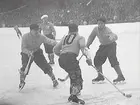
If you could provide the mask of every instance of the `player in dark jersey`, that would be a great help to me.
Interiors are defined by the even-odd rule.
[[[42,23],[40,26],[41,30],[43,31],[43,35],[51,39],[55,40],[56,34],[56,32],[54,26],[51,22],[48,21],[48,15],[44,15],[41,17]],[[55,62],[54,61],[53,46],[48,44],[44,44],[45,50],[45,51],[48,55],[49,60],[50,60],[49,64],[54,64]]]
[[[54,47],[54,53],[59,56],[59,63],[60,67],[64,69],[68,74],[70,78],[70,98],[69,96],[68,101],[76,102],[77,103],[84,104],[85,102],[77,97],[77,96],[80,92],[82,90],[83,78],[82,80],[81,70],[79,65],[79,61],[77,59],[78,54],[79,56],[79,51],[81,50],[84,56],[85,55],[87,60],[88,65],[92,65],[92,62],[87,50],[85,42],[85,38],[79,35],[78,32],[78,26],[75,24],[70,24],[69,27],[69,31],[68,35],[64,36],[60,42]]]
[[[16,32],[19,39],[22,38],[22,34],[17,25],[14,27],[14,29]]]

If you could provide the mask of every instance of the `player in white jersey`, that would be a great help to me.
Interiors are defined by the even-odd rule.
[[[81,70],[79,65],[79,61],[77,59],[78,54],[79,56],[80,49],[85,57],[86,56],[87,61],[88,65],[92,65],[92,61],[88,53],[85,42],[85,38],[79,35],[78,32],[78,26],[75,24],[70,24],[69,27],[69,31],[68,35],[64,36],[60,42],[54,47],[54,53],[59,56],[59,63],[60,67],[64,69],[68,74],[70,78],[70,98],[69,96],[68,101],[71,101],[77,103],[84,104],[85,102],[77,97],[77,96],[80,92],[82,90],[83,78],[82,80]]]

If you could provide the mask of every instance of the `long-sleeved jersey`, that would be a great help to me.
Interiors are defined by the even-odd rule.
[[[88,47],[91,45],[96,36],[97,36],[99,40],[102,45],[106,45],[111,43],[117,40],[117,35],[112,32],[109,28],[105,26],[101,31],[98,27],[96,27],[94,28],[88,39],[87,44]],[[111,37],[114,37],[112,40]]]
[[[23,35],[22,39],[21,50],[23,53],[28,54],[31,52],[33,52],[37,51],[40,47],[42,43],[46,43],[52,45],[56,45],[56,41],[55,41],[44,36],[40,34],[39,34],[35,36],[30,33],[26,33],[28,34]]]
[[[81,36],[77,33],[69,33],[68,35],[64,36],[60,42],[54,47],[54,53],[59,56],[60,55],[64,53],[70,52],[73,53],[77,54],[77,57],[79,55],[79,51],[83,48],[84,49],[86,45],[85,44],[85,38]]]
[[[48,22],[49,23],[42,23],[40,26],[41,30],[43,31],[43,35],[46,35],[53,34],[55,38],[56,34],[56,32],[54,28],[54,25],[52,23]]]

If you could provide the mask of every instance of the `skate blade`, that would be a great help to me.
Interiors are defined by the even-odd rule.
[[[58,83],[56,86],[53,86],[53,89],[58,89],[59,85]]]
[[[119,82],[115,82],[112,84],[117,85],[123,85],[127,83],[125,81],[121,81]]]
[[[20,87],[19,88],[19,92],[24,88],[25,84],[26,83],[22,83]]]
[[[105,81],[101,81],[97,82],[92,81],[92,84],[102,84],[107,83]]]
[[[85,102],[80,102],[78,103],[70,101],[68,102],[72,105],[85,105]]]

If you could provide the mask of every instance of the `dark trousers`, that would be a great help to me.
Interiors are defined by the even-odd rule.
[[[52,68],[48,63],[43,54],[43,53],[42,49],[37,50],[36,52],[34,52],[33,56],[34,56],[29,65],[29,70],[30,68],[30,67],[33,61],[38,65],[45,74],[49,74],[52,73]],[[22,64],[21,71],[25,72],[24,71],[28,62],[29,58],[27,54],[21,52],[21,56]]]
[[[44,44],[45,51],[48,55],[49,54],[53,53],[53,47],[55,47],[49,44],[45,43]],[[52,34],[48,34],[50,35],[44,35],[47,37],[51,39],[54,39],[55,41],[55,39]]]
[[[116,56],[116,44],[117,46],[116,42],[113,42],[113,43],[106,45],[100,45],[98,51],[96,53],[94,60],[94,64],[97,68],[98,67],[102,66],[105,62],[107,58],[108,58],[111,65],[113,67],[117,65],[119,65],[119,63]]]
[[[64,69],[69,75],[70,79],[70,86],[71,84],[70,90],[70,95],[71,93],[72,90],[71,89],[74,87],[78,88],[79,91],[82,90],[83,81],[81,73],[81,70],[79,66],[79,61],[76,59],[77,55],[73,53],[64,53],[66,54],[61,54],[59,58],[59,63],[60,67]]]

